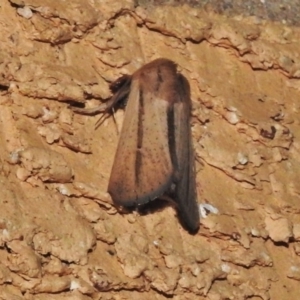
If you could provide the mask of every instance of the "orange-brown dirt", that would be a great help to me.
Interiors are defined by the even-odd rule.
[[[119,299],[264,299],[299,299],[300,261],[300,126],[299,121],[300,99],[300,29],[254,17],[220,16],[202,8],[183,6],[139,6],[133,1],[102,1],[4,0],[0,6],[1,47],[0,52],[0,190],[0,299],[58,300]],[[191,235],[181,227],[173,207],[168,205],[147,214],[125,213],[115,208],[106,190],[118,139],[117,127],[122,125],[123,111],[116,111],[115,120],[109,118],[96,130],[95,124],[99,118],[75,114],[69,109],[68,100],[91,107],[111,97],[109,84],[123,74],[131,74],[145,63],[159,57],[173,59],[191,84],[193,107],[193,139],[196,155],[198,202],[212,204],[220,212],[202,218],[199,233]]]

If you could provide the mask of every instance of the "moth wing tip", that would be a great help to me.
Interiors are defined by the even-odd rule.
[[[200,228],[200,220],[198,219],[196,220],[189,220],[188,222],[184,222],[183,226],[190,232],[188,233],[195,234],[196,234]]]

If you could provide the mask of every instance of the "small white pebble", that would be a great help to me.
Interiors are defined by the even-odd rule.
[[[234,125],[238,123],[239,122],[239,118],[236,112],[226,112],[225,115],[225,117],[229,123]]]
[[[72,280],[70,286],[70,290],[75,290],[79,288],[80,288],[80,284],[76,281]]]
[[[157,246],[159,245],[159,242],[156,240],[154,240],[153,243],[156,247]]]
[[[43,107],[44,116],[43,114],[42,119],[45,124],[46,123],[51,123],[57,116],[56,112],[51,111],[45,107]]]
[[[246,165],[248,163],[248,159],[247,156],[240,152],[237,154],[238,160],[238,162],[242,165]]]
[[[191,267],[191,271],[194,276],[198,276],[201,271],[200,267],[196,264],[195,264]]]
[[[299,267],[294,265],[295,266],[291,266],[290,269],[290,270],[294,272],[298,272],[299,271]]]
[[[231,269],[231,267],[227,264],[222,264],[221,267],[222,271],[226,273],[230,273]]]
[[[271,266],[272,264],[272,260],[270,256],[265,252],[262,252],[260,253],[261,257],[266,261],[264,262],[268,264],[267,265]]]
[[[42,109],[44,113],[44,115],[48,115],[50,112],[50,110],[48,108],[44,107]]]
[[[20,157],[19,152],[21,151],[13,151],[12,153],[11,151],[9,158],[9,162],[12,164],[16,164],[20,162]]]
[[[229,106],[225,108],[227,109],[227,110],[231,112],[237,112],[237,108],[233,106]]]
[[[207,216],[207,212],[214,213],[212,214],[217,214],[219,213],[218,209],[211,205],[206,203],[202,204],[199,204],[199,209],[200,215],[202,218],[206,218]]]
[[[9,91],[12,92],[17,90],[18,88],[16,83],[15,82],[11,82],[9,85]]]
[[[59,192],[63,195],[70,196],[70,192],[68,188],[63,184],[60,184],[57,189],[58,189]]]
[[[2,232],[4,237],[9,238],[10,234],[9,236],[9,233],[7,229],[3,229]]]
[[[253,228],[251,230],[251,235],[255,237],[259,237],[260,235],[260,233],[257,229]]]
[[[31,10],[28,6],[24,6],[23,8],[19,8],[17,9],[17,13],[21,16],[27,19],[30,19],[33,15],[32,11]]]

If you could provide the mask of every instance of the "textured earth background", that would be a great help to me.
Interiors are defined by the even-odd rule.
[[[296,27],[297,1],[255,1],[213,1],[208,2],[184,1],[101,1],[3,0],[0,5],[1,46],[0,51],[0,204],[0,299],[58,300],[119,299],[276,299],[298,299],[300,275],[300,126],[299,121],[300,99],[300,29]],[[168,205],[145,214],[119,212],[114,206],[106,190],[118,139],[118,128],[122,123],[123,111],[119,112],[95,130],[95,124],[99,118],[74,114],[69,108],[70,102],[93,107],[111,96],[108,84],[123,74],[130,74],[144,64],[158,57],[173,59],[191,84],[193,107],[193,139],[196,153],[197,181],[199,202],[212,204],[220,212],[201,219],[201,226],[197,235],[190,235],[181,227],[173,207]]]

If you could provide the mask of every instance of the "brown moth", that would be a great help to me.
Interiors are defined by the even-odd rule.
[[[115,204],[126,207],[130,207],[144,204],[163,195],[170,197],[177,205],[177,209],[181,220],[188,230],[195,231],[199,228],[199,212],[195,180],[194,160],[190,124],[191,105],[189,84],[186,78],[177,72],[176,65],[173,61],[161,58],[153,61],[145,65],[130,76],[126,75],[114,82],[111,88],[114,93],[113,97],[103,105],[89,110],[75,109],[75,112],[93,114],[100,111],[108,112],[126,102],[125,117],[109,181],[108,190]]]

